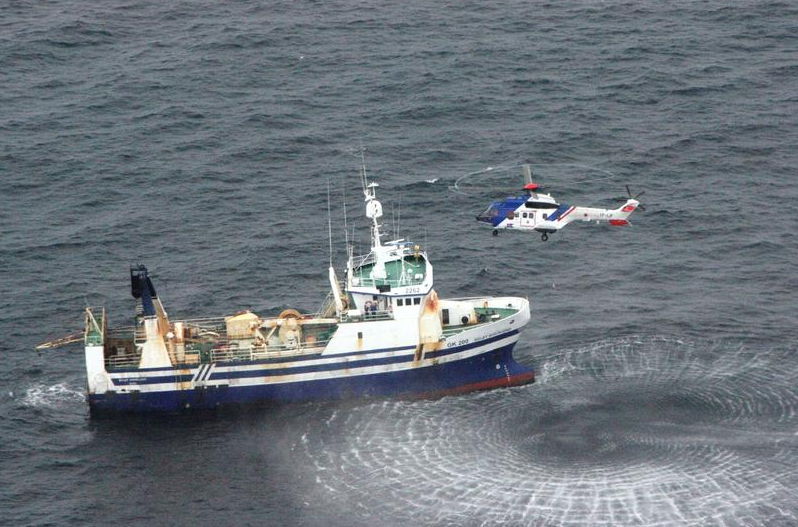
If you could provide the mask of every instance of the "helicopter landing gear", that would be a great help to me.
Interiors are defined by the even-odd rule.
[[[493,232],[493,236],[498,236],[499,232],[498,229],[494,229]]]
[[[541,236],[541,240],[545,242],[546,241],[548,240],[548,234],[544,232]]]

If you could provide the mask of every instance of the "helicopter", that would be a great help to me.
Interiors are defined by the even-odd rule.
[[[616,209],[590,208],[559,203],[549,194],[540,192],[540,187],[532,181],[531,165],[522,165],[525,184],[523,188],[528,194],[524,196],[510,197],[494,202],[482,213],[476,216],[477,221],[489,224],[493,227],[493,236],[499,235],[499,230],[508,229],[519,231],[535,231],[541,233],[541,241],[547,241],[549,235],[558,231],[573,221],[605,221],[614,226],[622,226],[629,225],[628,217],[638,208],[643,209],[638,198],[644,194],[642,191],[633,197],[630,188],[626,185],[628,197],[623,205]]]

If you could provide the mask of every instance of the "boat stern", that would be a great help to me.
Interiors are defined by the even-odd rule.
[[[87,387],[89,396],[96,394],[104,394],[111,388],[112,382],[106,370],[105,363],[106,314],[104,308],[96,309],[86,307],[86,325],[84,335],[84,344],[87,375]]]

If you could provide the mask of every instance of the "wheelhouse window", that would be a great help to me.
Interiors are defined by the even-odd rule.
[[[403,306],[403,299],[399,298],[396,302],[397,306]]]
[[[414,299],[414,303],[415,305],[419,305],[420,303],[420,299],[421,301],[420,297],[415,297]]]

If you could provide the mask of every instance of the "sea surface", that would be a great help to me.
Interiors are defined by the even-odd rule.
[[[790,526],[798,524],[798,374],[796,323],[798,200],[798,7],[795,2],[718,0],[377,2],[372,0],[290,1],[0,1],[0,495],[0,524],[12,526],[266,526]],[[112,324],[128,325],[133,314],[127,266],[145,263],[172,318],[223,315],[247,308],[268,316],[288,307],[314,312],[327,294],[329,188],[334,263],[341,272],[345,259],[343,206],[361,248],[368,236],[357,174],[362,151],[385,208],[385,229],[425,246],[435,267],[436,287],[442,297],[490,294],[528,296],[533,317],[516,348],[516,359],[537,369],[537,384],[432,400],[311,404],[193,417],[90,419],[84,398],[85,370],[80,346],[36,353],[35,344],[80,329],[85,305],[107,307]],[[492,233],[473,220],[492,200],[519,192],[521,163],[532,163],[535,180],[566,203],[615,207],[627,184],[645,205],[627,229],[576,223],[543,242],[535,234]]]

